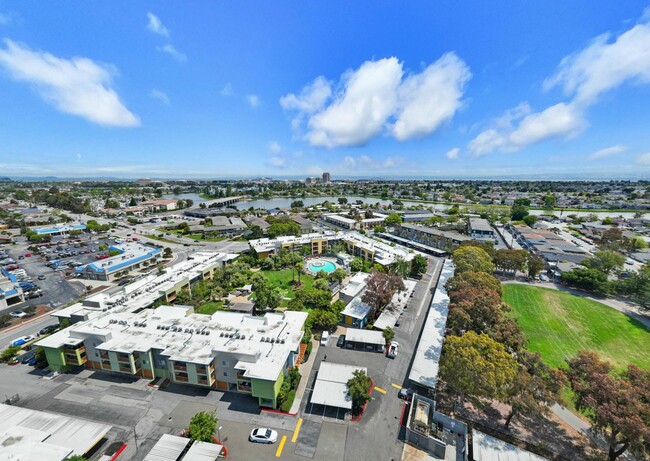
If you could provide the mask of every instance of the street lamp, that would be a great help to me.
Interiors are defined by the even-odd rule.
[[[218,426],[217,428],[218,436],[219,443],[223,445],[223,442],[222,442],[220,434],[220,430],[222,429],[222,426]]]

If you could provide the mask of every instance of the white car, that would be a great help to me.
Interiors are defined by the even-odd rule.
[[[28,335],[26,336],[20,337],[15,339],[9,343],[9,347],[20,346],[22,346],[27,343],[36,339],[34,336]]]
[[[277,442],[278,434],[277,432],[269,428],[257,428],[252,430],[249,437],[249,441],[257,443],[261,443],[272,444]]]
[[[323,346],[327,346],[328,341],[329,337],[329,332],[325,331],[323,331],[321,337],[320,344]]]
[[[12,311],[9,315],[14,318],[21,318],[26,317],[29,315],[22,311]]]
[[[396,358],[399,345],[400,344],[396,341],[392,341],[389,346],[387,354],[387,357],[392,358]]]

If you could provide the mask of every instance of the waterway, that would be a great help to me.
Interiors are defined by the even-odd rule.
[[[309,206],[321,204],[325,201],[329,201],[337,204],[339,196],[322,196],[322,197],[257,199],[239,202],[234,205],[237,209],[244,210],[251,208],[260,209],[289,208],[294,200],[301,200],[305,206]],[[617,217],[632,218],[635,212],[603,212],[594,210],[576,211],[565,211],[555,210],[554,214],[559,217],[562,212],[562,216],[573,214],[580,216],[586,216],[592,214],[596,215],[600,219],[607,217]],[[392,200],[385,200],[374,198],[355,196],[347,196],[348,203],[354,203],[359,200],[365,204],[376,204],[387,205],[392,204]],[[166,199],[172,198],[177,199],[190,199],[194,202],[193,207],[208,201],[195,193],[187,193],[178,195],[168,194],[162,197]],[[418,205],[422,205],[427,208],[433,207],[435,211],[445,211],[449,209],[451,205],[416,202],[410,202],[403,199],[403,203],[406,208]],[[548,212],[543,210],[530,210],[530,214],[538,216]]]

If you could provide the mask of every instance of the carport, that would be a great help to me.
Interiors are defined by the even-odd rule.
[[[339,419],[339,410],[342,409],[346,412],[352,409],[352,400],[348,393],[348,389],[347,382],[353,377],[353,373],[358,370],[362,371],[367,375],[367,368],[350,365],[332,363],[328,362],[321,362],[310,401],[312,408],[314,404],[323,405],[323,416],[328,407],[336,408],[336,418]]]
[[[381,331],[377,331],[361,329],[349,328],[348,327],[346,337],[346,348],[350,349],[365,350],[375,352],[384,352],[385,348],[385,340]]]

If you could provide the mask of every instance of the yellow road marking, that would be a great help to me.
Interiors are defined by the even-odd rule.
[[[276,457],[280,457],[282,453],[284,447],[285,441],[286,443],[287,435],[283,436],[276,452]]]
[[[394,384],[391,384],[393,387],[399,390],[403,389],[402,388],[402,386],[392,383]]]
[[[387,392],[387,391],[379,387],[375,386],[374,389],[375,390],[381,393],[386,394]]]
[[[300,431],[303,420],[302,418],[299,418],[292,437],[291,442],[294,443],[296,442]]]

